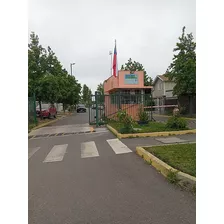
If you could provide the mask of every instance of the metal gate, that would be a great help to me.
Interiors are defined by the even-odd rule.
[[[139,109],[143,107],[146,112],[147,110],[149,117],[150,120],[153,120],[152,111],[153,110],[152,106],[156,105],[153,101],[152,96],[151,94],[133,94],[117,93],[105,95],[100,94],[99,92],[95,92],[95,93],[96,94],[91,96],[91,102],[89,106],[89,124],[99,126],[108,123],[109,120],[116,120],[118,111],[120,110],[124,110],[130,115],[131,115],[134,120],[138,120],[138,115]]]

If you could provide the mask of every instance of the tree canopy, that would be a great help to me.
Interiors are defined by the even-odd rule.
[[[67,71],[63,67],[61,63],[51,48],[48,45],[47,50],[39,44],[39,37],[33,31],[30,35],[30,42],[28,45],[28,95],[31,96],[35,94],[36,98],[39,102],[43,101],[51,103],[60,103],[72,105],[76,104],[80,101],[80,96],[81,86],[75,78],[74,76],[69,75]]]
[[[103,84],[101,82],[97,87],[97,91],[100,92],[101,95],[104,95],[104,91]]]
[[[182,30],[182,34],[179,38],[179,42],[175,44],[177,45],[176,46],[173,51],[177,53],[178,54],[174,54],[172,61],[170,65],[167,70],[166,75],[169,79],[175,82],[176,84],[173,90],[173,94],[179,96],[184,95],[188,95],[195,96],[196,94],[196,51],[195,53],[196,47],[196,43],[192,40],[194,39],[192,33],[188,34],[185,34],[185,28],[184,26]]]
[[[85,84],[84,83],[82,90],[82,99],[83,103],[86,103],[84,104],[89,105],[91,101],[91,99],[92,93],[90,88]]]
[[[153,82],[153,79],[147,75],[147,73],[144,67],[141,63],[134,61],[133,62],[131,58],[129,58],[128,62],[121,66],[121,70],[127,70],[132,72],[137,71],[144,71],[144,85],[147,86],[151,86]]]

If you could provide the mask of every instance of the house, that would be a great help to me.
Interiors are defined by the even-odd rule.
[[[154,101],[156,106],[162,106],[166,105],[167,107],[158,107],[158,109],[160,112],[164,112],[166,108],[172,107],[172,105],[177,105],[177,96],[175,95],[173,95],[173,89],[175,85],[175,82],[171,81],[164,75],[157,75],[153,83],[153,91],[152,93]]]
[[[126,110],[127,113],[133,117],[133,119],[138,119],[138,113],[139,109],[143,104],[143,100],[145,103],[145,97],[151,95],[152,86],[144,86],[144,71],[137,71],[133,72],[121,70],[118,73],[117,77],[113,76],[109,77],[108,79],[104,81],[103,86],[104,84],[105,107],[105,117],[113,117],[117,113],[119,109]]]

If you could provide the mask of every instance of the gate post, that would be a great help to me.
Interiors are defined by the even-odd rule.
[[[99,125],[98,111],[98,93],[99,92],[95,91],[95,95],[96,107],[96,127],[100,126]]]

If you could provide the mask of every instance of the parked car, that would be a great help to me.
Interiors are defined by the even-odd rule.
[[[57,110],[55,106],[53,104],[51,105],[46,104],[42,104],[41,113],[39,107],[39,105],[36,109],[37,118],[38,117],[46,118],[50,118],[52,117],[56,118],[57,114]]]
[[[84,112],[84,114],[87,110],[85,106],[86,105],[80,104],[77,106],[77,113],[78,113]]]

